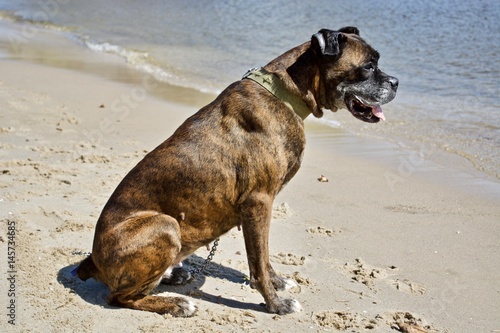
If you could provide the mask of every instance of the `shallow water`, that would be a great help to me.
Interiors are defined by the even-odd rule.
[[[325,122],[364,135],[379,137],[420,151],[429,158],[440,159],[443,153],[450,153],[461,158],[451,159],[453,166],[478,170],[500,179],[500,121],[499,80],[500,68],[497,64],[500,57],[500,1],[467,1],[444,0],[439,2],[418,0],[406,3],[398,0],[308,1],[181,1],[150,0],[138,2],[131,0],[84,1],[68,0],[0,0],[3,19],[26,27],[34,25],[59,32],[85,48],[123,58],[133,70],[152,73],[155,77],[171,84],[212,93],[219,92],[242,75],[248,68],[263,65],[279,54],[309,39],[312,34],[323,27],[335,29],[347,25],[358,26],[362,34],[382,55],[380,65],[383,70],[401,79],[397,98],[385,107],[387,122],[373,126],[361,123],[342,110],[337,114],[326,113]],[[443,163],[450,162],[449,158],[442,158]]]

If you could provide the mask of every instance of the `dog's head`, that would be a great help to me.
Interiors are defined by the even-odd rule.
[[[319,59],[320,79],[322,83],[320,102],[321,107],[335,111],[342,108],[349,110],[355,117],[366,122],[375,123],[381,119],[385,120],[381,105],[389,102],[395,97],[398,84],[398,79],[382,72],[378,67],[379,53],[374,49],[359,36],[359,30],[354,27],[345,27],[335,31],[323,29],[312,36],[311,47]]]

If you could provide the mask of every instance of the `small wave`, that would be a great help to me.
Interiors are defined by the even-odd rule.
[[[105,42],[101,43],[88,40],[84,40],[83,43],[84,45],[93,51],[97,52],[113,54],[121,57],[125,59],[127,63],[134,65],[140,63],[147,61],[149,56],[147,52],[131,50],[115,45]]]
[[[23,16],[18,15],[11,11],[1,10],[0,11],[0,20],[6,20],[12,22],[22,23],[24,22],[29,23],[33,23],[34,21],[21,17]]]
[[[149,53],[144,51],[130,49],[107,42],[97,42],[90,40],[88,36],[79,38],[81,44],[82,44],[91,50],[97,52],[111,54],[119,57],[123,59],[134,69],[153,76],[158,81],[177,86],[197,90],[203,93],[216,94],[220,93],[220,91],[214,91],[202,86],[198,86],[179,76],[172,73],[175,71],[170,71],[161,66],[156,64],[155,60],[151,57]]]
[[[128,49],[123,47],[106,42],[96,42],[88,39],[88,37],[82,37],[81,40],[84,46],[95,52],[111,54],[119,57],[123,59],[131,66],[135,69],[145,73],[150,74],[157,80],[162,82],[169,83],[176,77],[172,74],[162,68],[151,63],[151,60],[148,52]]]
[[[0,21],[3,20],[23,25],[23,24],[27,24],[32,25],[36,27],[55,31],[66,32],[70,32],[75,30],[75,28],[57,25],[49,21],[50,17],[46,15],[44,16],[40,16],[40,19],[32,18],[27,18],[10,11],[0,10]]]

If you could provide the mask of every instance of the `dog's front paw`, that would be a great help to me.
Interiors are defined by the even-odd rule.
[[[276,313],[280,315],[284,315],[299,312],[303,309],[301,305],[297,300],[289,298],[290,299],[284,299],[280,300],[276,307],[274,309],[270,309],[269,308],[270,312]]]
[[[192,274],[188,271],[181,267],[177,267],[172,270],[170,274],[165,274],[162,280],[161,281],[162,284],[175,285],[183,285],[189,283],[193,278]]]

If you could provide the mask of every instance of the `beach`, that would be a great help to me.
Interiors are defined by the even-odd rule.
[[[494,2],[482,1],[457,3],[447,0],[440,3],[386,1],[382,7],[375,2],[359,0],[324,9],[319,1],[283,6],[278,2],[263,2],[249,15],[244,1],[206,3],[152,0],[148,8],[129,0],[119,7],[116,1],[99,2],[100,11],[95,10],[96,1],[24,0],[18,3],[0,0],[0,279],[0,332],[376,332],[443,333],[500,332],[500,186],[498,144],[499,118],[497,68],[484,69],[480,61],[498,58],[498,9]],[[322,120],[309,116],[305,121],[307,143],[301,169],[274,201],[270,239],[270,261],[277,272],[294,280],[298,286],[278,295],[299,300],[303,311],[285,316],[266,313],[261,294],[250,288],[243,236],[236,228],[222,236],[207,269],[186,286],[158,286],[153,293],[187,297],[199,307],[193,318],[180,318],[107,306],[108,288],[92,279],[83,282],[70,273],[91,252],[95,225],[105,203],[123,177],[149,152],[170,136],[187,118],[214,99],[221,90],[255,64],[262,65],[290,47],[306,41],[319,27],[337,28],[354,22],[382,54],[383,69],[401,79],[397,97],[383,109],[388,121],[374,125],[362,123],[343,109],[334,114],[326,110]],[[213,245],[199,249],[183,264],[194,271],[205,264]],[[474,23],[477,19],[487,39],[471,38],[472,28],[461,30],[466,36],[455,34],[455,27]],[[472,43],[466,56],[456,38]]]
[[[108,306],[105,301],[108,291],[103,285],[92,280],[82,282],[69,273],[91,248],[95,223],[105,202],[123,176],[149,151],[169,136],[197,107],[169,101],[144,92],[146,79],[138,77],[135,83],[121,83],[84,72],[20,60],[0,61],[1,128],[0,201],[2,224],[2,276],[1,283],[3,315],[0,324],[1,332],[139,332],[320,332],[325,331],[372,332],[497,332],[500,328],[500,263],[499,248],[500,186],[497,182],[440,166],[424,158],[430,152],[405,150],[390,143],[329,127],[312,119],[306,120],[307,146],[302,168],[276,199],[270,239],[271,261],[277,271],[296,280],[299,287],[279,294],[297,299],[304,307],[300,313],[281,316],[266,313],[259,293],[251,289],[246,282],[248,271],[242,233],[235,229],[222,237],[216,253],[205,274],[183,287],[158,286],[156,293],[185,295],[197,304],[198,312],[193,318],[178,318]],[[209,252],[201,247],[190,261],[192,266],[202,265]],[[12,299],[14,303],[14,320],[9,317]],[[6,297],[12,288],[16,296]],[[16,231],[8,233],[12,224]],[[13,248],[12,255],[4,251]]]

